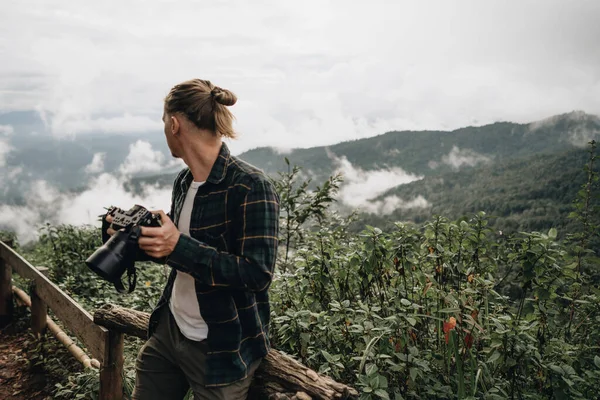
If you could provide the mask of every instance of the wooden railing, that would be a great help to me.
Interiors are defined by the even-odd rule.
[[[64,334],[51,319],[47,317],[47,309],[51,309],[67,330],[75,334],[98,362],[100,371],[100,400],[119,400],[123,398],[123,354],[124,334],[145,338],[148,324],[149,314],[108,304],[96,311],[93,317],[68,295],[48,279],[40,269],[33,266],[12,249],[9,245],[0,241],[0,327],[10,321],[12,316],[13,293],[31,308],[32,331],[37,334],[42,334],[48,325],[57,337]],[[271,350],[258,369],[251,387],[252,398],[305,399],[356,399],[359,393],[349,386],[336,382],[330,378],[319,374],[276,350]],[[31,295],[27,296],[23,291],[12,286],[12,271],[31,281]],[[74,344],[63,339],[62,341],[81,362],[88,366],[95,363],[85,362],[89,357],[79,357],[84,351],[73,351]]]
[[[31,310],[32,328],[35,333],[42,334],[48,325],[47,309],[50,309],[68,331],[76,335],[95,359],[99,361],[100,385],[99,400],[106,400],[122,399],[123,387],[122,375],[123,369],[123,334],[109,330],[94,323],[91,315],[69,296],[52,282],[37,268],[33,266],[12,249],[5,242],[0,242],[0,322],[4,325],[12,319],[13,299],[12,273],[14,272],[22,277],[31,281]]]

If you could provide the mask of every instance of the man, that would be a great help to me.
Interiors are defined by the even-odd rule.
[[[278,241],[279,197],[268,179],[261,171],[231,155],[222,137],[236,137],[231,125],[233,117],[227,107],[237,102],[235,95],[204,80],[194,79],[174,86],[166,97],[163,118],[166,140],[173,156],[182,159],[188,167],[180,172],[174,183],[171,210],[168,215],[159,210],[162,226],[158,228],[144,227],[138,245],[150,257],[161,260],[173,268],[162,296],[150,318],[149,339],[140,351],[136,365],[136,384],[133,396],[135,400],[182,399],[190,386],[196,399],[245,399],[253,375],[260,362],[269,350],[268,330],[269,316],[268,288],[272,279]]]

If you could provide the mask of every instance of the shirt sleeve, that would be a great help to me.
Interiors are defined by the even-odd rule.
[[[267,289],[272,280],[276,257],[278,242],[279,208],[279,198],[270,181],[257,179],[251,185],[245,194],[241,194],[240,204],[236,206],[235,219],[231,228],[235,230],[235,242],[234,251],[228,253],[219,251],[215,248],[182,233],[174,250],[167,258],[167,264],[178,270],[188,273],[204,284],[215,287],[225,287],[255,291],[261,291]]]

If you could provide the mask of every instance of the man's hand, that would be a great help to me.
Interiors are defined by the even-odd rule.
[[[111,215],[106,215],[105,220],[110,224],[111,224],[113,220],[113,216]],[[116,231],[109,227],[107,230],[107,234],[111,236],[113,236],[116,232]]]
[[[157,213],[161,216],[162,227],[141,227],[141,233],[142,235],[138,241],[139,247],[143,250],[150,256],[156,258],[166,257],[172,253],[179,239],[180,233],[178,229],[167,215],[162,210],[158,211],[152,211],[153,215]]]

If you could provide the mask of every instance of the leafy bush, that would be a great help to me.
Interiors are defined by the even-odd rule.
[[[295,355],[307,365],[360,388],[362,399],[415,398],[553,398],[592,399],[600,389],[600,321],[597,286],[593,278],[598,272],[598,259],[585,246],[599,230],[591,224],[590,198],[597,178],[592,168],[587,168],[588,180],[578,198],[574,217],[580,221],[581,231],[570,236],[570,241],[559,244],[555,228],[546,233],[520,233],[509,237],[491,230],[484,212],[454,223],[438,216],[420,226],[396,223],[393,231],[386,233],[370,226],[357,236],[347,230],[354,217],[342,218],[329,209],[338,186],[330,183],[314,193],[306,192],[306,183],[297,182],[298,169],[290,169],[283,177],[280,193],[294,193],[296,199],[304,199],[304,207],[287,205],[283,196],[282,219],[299,234],[283,236],[282,246],[294,255],[280,271],[272,287],[273,309],[272,337],[276,347]],[[316,210],[303,214],[300,222],[297,209]],[[286,240],[294,240],[291,247]]]

